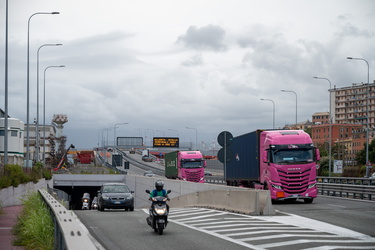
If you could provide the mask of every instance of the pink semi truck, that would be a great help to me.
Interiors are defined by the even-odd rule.
[[[228,161],[225,173],[227,185],[251,187],[259,189],[269,189],[272,200],[290,200],[303,199],[305,203],[311,203],[317,196],[316,175],[316,171],[318,167],[317,162],[320,158],[319,150],[315,148],[309,134],[301,130],[256,130],[256,131],[233,138],[229,146],[229,150],[233,155],[232,160]]]
[[[206,162],[203,157],[202,153],[199,151],[173,151],[175,152],[165,153],[165,177],[173,179],[178,179],[186,181],[204,183],[204,169],[206,166]]]

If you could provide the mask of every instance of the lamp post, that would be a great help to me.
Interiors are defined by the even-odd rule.
[[[171,131],[175,131],[178,138],[178,130],[172,129],[167,129]]]
[[[273,129],[275,129],[275,104],[273,100],[269,99],[265,99],[261,98],[260,100],[265,101],[271,101],[273,104]]]
[[[295,126],[297,126],[297,93],[293,91],[289,90],[280,90],[283,92],[291,92],[295,94],[296,98],[296,107],[295,122]]]
[[[158,132],[162,132],[163,133],[163,137],[165,137],[165,132],[162,130],[155,130]]]
[[[39,53],[41,48],[47,46],[60,46],[63,44],[44,44],[40,46],[37,51],[37,108],[36,127],[36,162],[40,161],[39,160]]]
[[[366,62],[368,68],[367,79],[367,85],[366,108],[366,113],[367,119],[366,117],[367,122],[366,127],[366,177],[369,177],[369,167],[371,167],[367,165],[369,165],[369,83],[369,65],[368,61],[362,58],[359,58],[347,57],[347,59],[354,60],[361,60],[365,62]]]
[[[57,66],[49,66],[45,68],[44,73],[44,78],[43,95],[43,141],[44,139],[43,146],[43,166],[45,166],[45,158],[46,152],[45,148],[46,140],[46,136],[45,132],[46,128],[45,117],[46,99],[46,73],[47,69],[52,68],[58,68],[65,67],[65,65],[61,65]]]
[[[116,131],[117,125],[125,125],[130,123],[127,122],[125,123],[118,123],[114,125],[114,147],[118,146],[117,145],[116,140]]]
[[[26,167],[28,167],[29,163],[29,157],[30,159],[29,153],[30,149],[29,136],[29,84],[29,73],[30,55],[29,51],[30,31],[30,21],[33,16],[41,14],[53,14],[51,15],[57,14],[61,14],[58,12],[38,12],[31,15],[28,20],[28,26],[27,31],[28,29],[27,36],[27,119],[26,124],[27,122],[26,129]]]
[[[191,129],[195,130],[196,134],[196,141],[195,146],[196,144],[196,150],[198,150],[198,133],[196,128],[186,127],[186,129]]]
[[[316,77],[315,75],[314,79],[319,79],[326,80],[328,81],[330,86],[329,93],[329,177],[331,177],[331,162],[332,144],[332,120],[331,103],[331,82],[328,78],[320,77]]]
[[[145,129],[148,130],[152,131],[152,139],[150,140],[151,148],[153,145],[154,131],[153,129],[147,129],[149,128]]]
[[[5,35],[5,79],[4,84],[5,82],[5,89],[4,87],[5,93],[5,108],[4,113],[5,111],[4,124],[4,165],[8,164],[8,0],[6,0],[5,5],[6,12]]]

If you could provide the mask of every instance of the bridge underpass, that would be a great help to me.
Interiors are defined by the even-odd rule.
[[[73,175],[67,174],[58,174],[53,176],[53,188],[63,191],[69,195],[70,197],[69,209],[80,210],[82,206],[82,202],[81,199],[84,193],[89,193],[91,200],[96,196],[97,196],[97,192],[104,183],[115,182],[124,182],[125,178],[125,175],[110,175],[78,174]]]

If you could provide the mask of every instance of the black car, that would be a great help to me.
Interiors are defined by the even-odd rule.
[[[134,199],[132,194],[135,191],[130,191],[127,185],[123,183],[107,183],[102,185],[101,189],[98,192],[98,209],[103,212],[105,208],[110,209],[122,209],[133,211],[134,209]]]

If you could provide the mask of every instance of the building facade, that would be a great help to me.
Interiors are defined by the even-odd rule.
[[[22,166],[24,158],[24,123],[18,119],[14,118],[8,118],[8,137],[7,150],[8,164],[13,164]],[[4,164],[4,151],[5,129],[4,124],[5,122],[5,118],[0,118],[0,158],[1,164]]]

